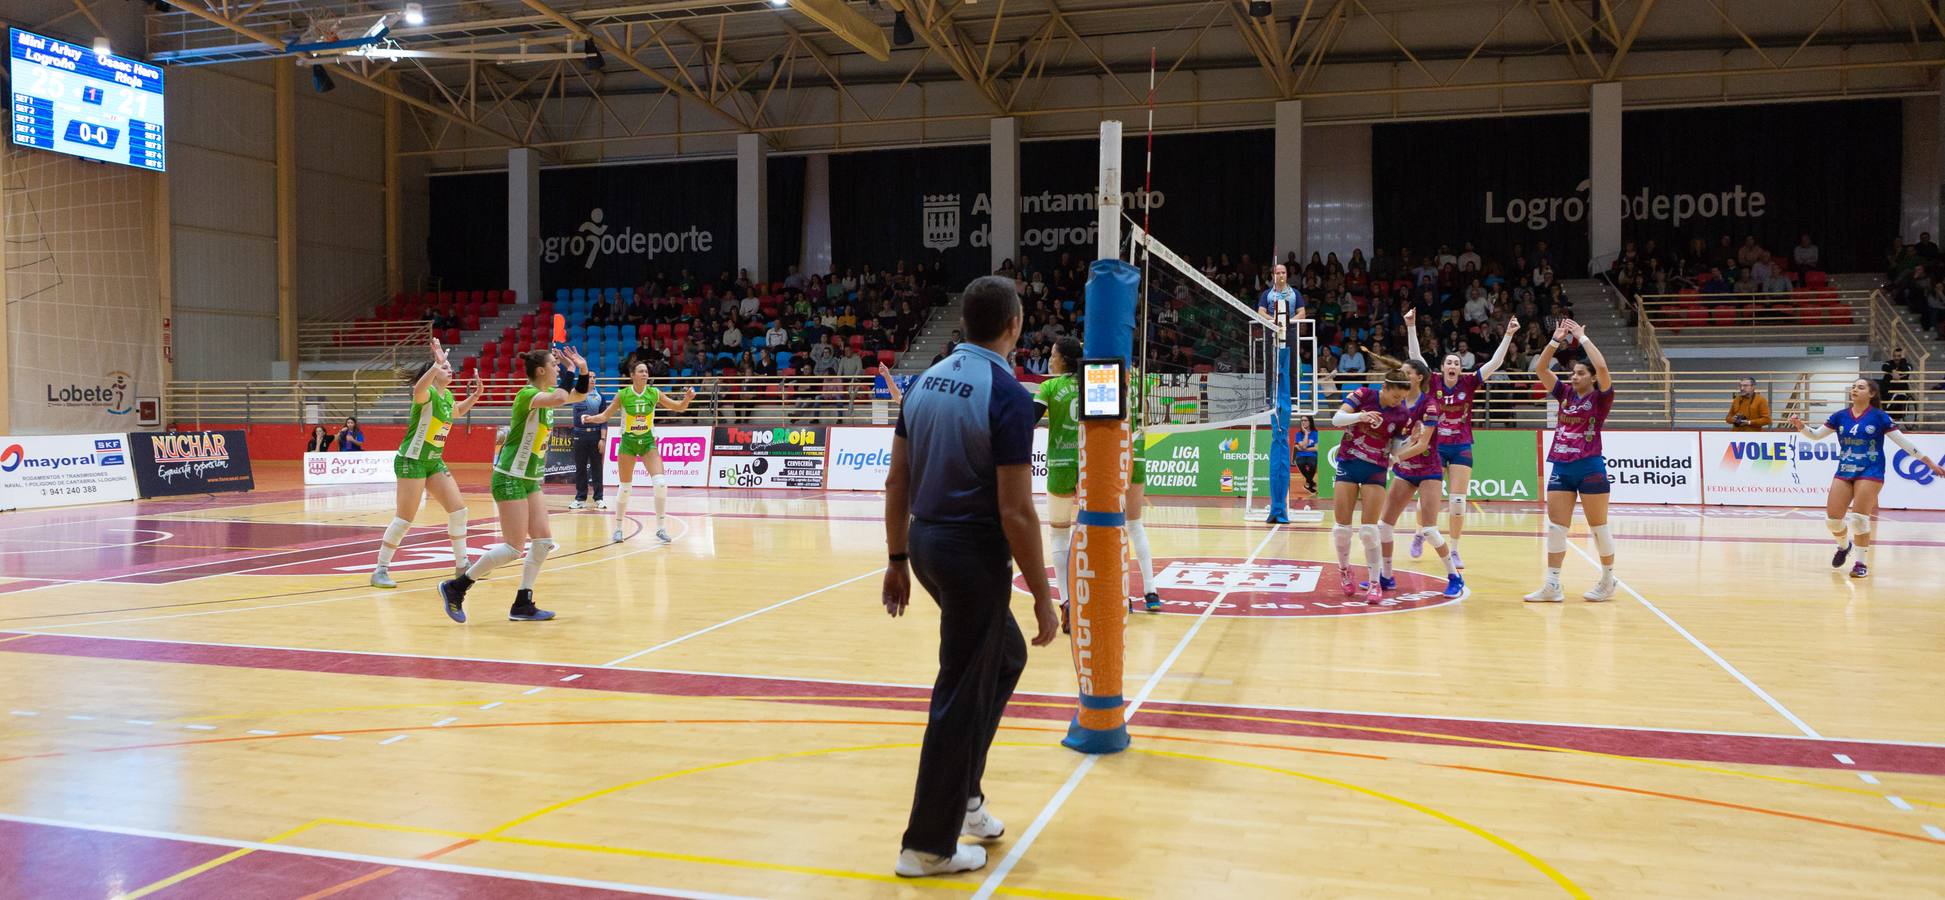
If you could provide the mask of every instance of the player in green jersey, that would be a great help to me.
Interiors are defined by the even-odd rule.
[[[1156,589],[1151,547],[1142,519],[1145,503],[1147,475],[1145,453],[1145,417],[1148,398],[1158,379],[1140,371],[1131,374],[1141,385],[1133,394],[1130,403],[1132,462],[1131,476],[1124,503],[1127,519],[1126,529],[1131,547],[1135,553],[1141,574],[1144,608],[1149,612],[1159,612],[1163,606]]]
[[[1056,582],[1062,604],[1063,622],[1068,615],[1071,532],[1078,479],[1078,453],[1080,441],[1078,373],[1082,351],[1080,340],[1069,337],[1057,341],[1049,365],[1050,377],[1039,385],[1034,404],[1048,422],[1047,451],[1047,488],[1049,495],[1048,515]]]
[[[402,376],[412,387],[412,404],[405,435],[394,462],[397,479],[395,517],[386,528],[370,582],[373,587],[396,588],[388,569],[427,493],[447,512],[447,527],[456,573],[464,572],[467,564],[466,540],[468,515],[460,490],[443,461],[443,447],[453,422],[471,410],[482,393],[477,375],[468,383],[468,397],[456,402],[449,387],[454,377],[448,357],[437,338],[430,340],[431,359]]]
[[[532,590],[545,559],[558,545],[552,538],[542,483],[546,446],[550,438],[554,409],[583,400],[590,386],[588,363],[570,346],[558,352],[547,349],[530,350],[520,355],[527,383],[514,398],[506,440],[497,453],[491,482],[503,541],[494,545],[464,573],[438,585],[447,615],[458,623],[467,621],[462,602],[471,586],[497,566],[519,557],[524,545],[526,558],[518,590],[507,617],[514,621],[543,621],[554,618],[554,613],[536,607]],[[577,374],[568,387],[557,387],[560,359],[573,366]]]
[[[637,458],[645,463],[651,478],[657,527],[656,536],[663,544],[671,541],[666,526],[667,483],[662,459],[653,434],[654,413],[658,408],[676,412],[685,412],[696,395],[692,387],[679,399],[648,384],[648,363],[636,362],[630,370],[631,383],[618,391],[607,409],[597,415],[584,417],[584,422],[600,424],[608,421],[619,411],[624,425],[617,455],[620,483],[615,506],[613,541],[624,541],[623,525]]]

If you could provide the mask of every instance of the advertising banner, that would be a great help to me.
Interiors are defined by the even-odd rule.
[[[1945,479],[1935,475],[1918,460],[1894,445],[1887,444],[1886,448],[1891,454],[1884,487],[1880,497],[1880,506],[1884,508],[1945,510]],[[1925,434],[1908,434],[1911,441],[1934,460],[1945,459],[1945,435]]]
[[[1610,482],[1610,502],[1652,504],[1697,504],[1702,502],[1702,468],[1697,432],[1604,431],[1601,436]],[[1542,451],[1551,446],[1553,431],[1541,433]]]
[[[572,428],[562,426],[551,429],[546,446],[543,464],[543,483],[572,483],[574,479],[574,466]]]
[[[253,490],[254,481],[245,432],[241,430],[150,433],[129,434],[129,446],[134,474],[143,497],[155,497]]]
[[[1269,431],[1265,428],[1252,432],[1247,429],[1227,429],[1144,435],[1146,442],[1147,493],[1158,496],[1242,496],[1248,488],[1251,455],[1255,457],[1254,492],[1257,496],[1267,496]]]
[[[786,426],[768,427],[718,426],[713,429],[709,463],[711,487],[818,489],[823,486],[828,434],[826,426]]]
[[[668,485],[680,487],[701,487],[709,484],[709,454],[712,432],[709,426],[658,426],[653,431]],[[619,427],[608,429],[603,476],[605,485],[620,484],[618,454],[622,433]],[[646,462],[638,462],[633,482],[642,483],[647,476]],[[571,463],[568,480],[572,480]]]
[[[1472,475],[1467,494],[1469,499],[1485,501],[1534,501],[1541,496],[1542,471],[1533,431],[1475,429],[1474,434]],[[1320,498],[1334,498],[1334,455],[1342,436],[1342,431],[1320,431],[1318,477]]]
[[[138,489],[127,455],[127,440],[124,434],[82,434],[76,435],[0,436],[0,510],[9,509],[65,506],[88,503],[137,499]]]
[[[855,427],[841,426],[830,428],[830,451],[826,466],[826,488],[842,490],[882,490],[889,473],[891,449],[895,434],[893,427]],[[1033,488],[1036,494],[1045,494],[1048,473],[1047,456],[1047,429],[1035,430],[1032,461]]]
[[[305,457],[305,485],[383,483],[395,482],[394,462],[397,451],[363,451],[357,452],[308,453]]]
[[[1838,443],[1834,436],[1814,443],[1791,431],[1758,433],[1706,432],[1699,433],[1704,482],[1703,501],[1709,504],[1759,506],[1822,506],[1840,455]]]

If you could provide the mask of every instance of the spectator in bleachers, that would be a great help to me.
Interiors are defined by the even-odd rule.
[[[1388,281],[1397,278],[1399,273],[1397,261],[1386,254],[1384,248],[1380,247],[1375,249],[1371,261],[1370,270],[1372,277],[1379,280]]]
[[[360,452],[364,451],[365,436],[360,426],[357,418],[353,416],[347,418],[337,437],[337,451],[342,452]]]
[[[1753,266],[1766,255],[1764,250],[1760,247],[1754,235],[1748,235],[1741,246],[1737,248],[1735,256],[1737,267],[1742,270]]]
[[[744,338],[743,333],[732,321],[724,321],[719,336],[719,351],[733,353],[741,350]]]
[[[1475,251],[1472,242],[1468,241],[1463,244],[1463,250],[1456,258],[1457,267],[1462,271],[1469,269],[1476,271],[1482,269],[1482,263],[1480,255]]]
[[[315,425],[307,445],[306,453],[323,453],[332,450],[333,437],[323,425]]]
[[[1724,420],[1732,426],[1732,430],[1740,432],[1752,432],[1764,430],[1772,424],[1769,406],[1767,398],[1756,391],[1755,378],[1746,376],[1739,381],[1739,391],[1732,400],[1731,407]]]
[[[780,371],[775,355],[767,348],[758,353],[755,362],[755,371],[760,375],[774,377],[779,375]]]
[[[790,341],[789,331],[780,319],[772,321],[765,333],[765,347],[774,348],[788,347]]]
[[[1788,295],[1792,289],[1792,283],[1787,272],[1781,266],[1772,266],[1768,276],[1759,286],[1762,291],[1780,298]]]
[[[1805,271],[1817,269],[1820,262],[1820,248],[1813,241],[1807,232],[1800,235],[1799,242],[1792,250],[1792,260],[1797,269]]]
[[[1918,241],[1913,249],[1920,259],[1928,261],[1936,261],[1940,256],[1940,247],[1933,241],[1930,232],[1921,232]]]
[[[1933,283],[1931,291],[1927,296],[1927,303],[1923,315],[1924,328],[1935,329],[1940,339],[1945,339],[1945,279]]]
[[[1902,414],[1905,405],[1909,400],[1909,383],[1912,366],[1903,347],[1895,347],[1891,358],[1882,364],[1881,369],[1883,376],[1880,383],[1884,411],[1895,419]]]
[[[588,315],[584,324],[591,326],[604,326],[610,323],[613,317],[612,305],[608,302],[604,293],[590,305]]]
[[[1934,281],[1926,264],[1920,263],[1913,266],[1909,275],[1897,290],[1897,295],[1901,303],[1915,312],[1923,310],[1927,303]]]
[[[1365,355],[1361,352],[1359,343],[1354,337],[1345,341],[1345,351],[1338,361],[1337,372],[1345,374],[1367,372],[1368,364]]]
[[[834,356],[828,343],[821,341],[811,347],[809,352],[811,361],[810,369],[813,374],[824,375],[837,374],[837,365]]]
[[[788,272],[783,281],[786,290],[793,291],[803,291],[809,282],[794,264],[788,267]]]

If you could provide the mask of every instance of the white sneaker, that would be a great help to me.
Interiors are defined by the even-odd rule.
[[[1527,602],[1564,602],[1564,595],[1562,589],[1557,583],[1545,584],[1539,589],[1526,595],[1523,599]]]
[[[609,505],[607,501],[603,500],[597,500],[595,504],[595,509],[604,511],[609,509]]]
[[[624,538],[623,530],[617,526],[612,535],[612,540],[617,543],[622,542]]]
[[[658,528],[655,534],[656,538],[662,543],[671,543],[672,539],[667,532],[666,529]]]
[[[388,589],[396,587],[396,583],[390,576],[387,567],[380,567],[375,570],[371,576],[370,581],[371,586],[375,587]]]
[[[1588,601],[1601,602],[1613,599],[1617,586],[1615,580],[1603,579],[1583,594],[1584,599]]]
[[[985,841],[995,840],[1003,836],[1005,832],[1003,823],[988,812],[984,798],[974,801],[977,805],[966,812],[961,834]]]
[[[573,510],[577,510],[586,509],[586,504],[582,501],[576,500],[569,503],[566,509]]]
[[[977,844],[960,844],[952,857],[944,857],[909,849],[901,850],[894,871],[899,877],[923,877],[973,871],[983,868],[988,860],[985,847]]]

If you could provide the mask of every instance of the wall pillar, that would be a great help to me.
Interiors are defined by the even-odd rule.
[[[538,153],[530,148],[508,149],[508,286],[518,292],[519,302],[537,303],[542,301],[538,251],[541,239],[540,234],[538,193],[539,187]]]
[[[762,134],[737,134],[736,226],[737,230],[736,258],[738,267],[747,270],[753,283],[770,281],[768,270],[767,148]]]
[[[1622,156],[1623,152],[1622,119],[1623,85],[1618,82],[1603,82],[1591,86],[1589,175],[1590,183],[1588,215],[1590,268],[1597,271],[1605,269],[1622,250]]]
[[[832,271],[832,231],[830,213],[830,185],[829,154],[819,153],[807,156],[806,165],[802,257],[799,261],[800,270],[806,274],[822,274]]]
[[[383,99],[384,213],[384,256],[387,302],[403,291],[403,262],[402,257],[400,175],[401,103],[395,98],[388,95]],[[395,86],[395,77],[387,73],[387,83]]]
[[[298,377],[299,363],[297,298],[297,178],[295,81],[297,66],[288,64],[274,64],[275,188],[276,226],[276,271],[278,306],[279,355],[283,377],[294,380]]]
[[[12,244],[7,228],[10,218],[6,213],[5,187],[12,149],[0,145],[0,434],[11,433],[11,405],[14,386],[20,383],[11,370],[11,336],[9,322],[9,311],[13,305],[7,287],[7,250]]]
[[[1019,119],[1009,117],[990,119],[990,182],[989,197],[991,204],[990,259],[989,270],[997,270],[1005,260],[1012,259],[1017,263],[1019,255],[1020,215]]]
[[[1303,100],[1289,100],[1276,102],[1274,117],[1274,161],[1273,180],[1274,210],[1274,247],[1268,248],[1271,259],[1282,259],[1294,250],[1300,259],[1306,258],[1305,235],[1306,211],[1303,199]]]

